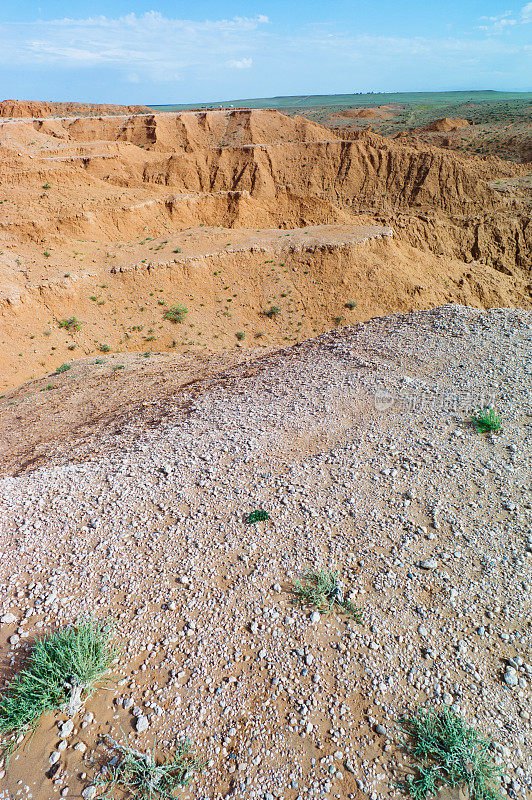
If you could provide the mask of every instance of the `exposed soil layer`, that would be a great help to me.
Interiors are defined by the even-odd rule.
[[[399,137],[403,143],[415,146],[422,141],[426,145],[446,148],[468,154],[487,156],[492,155],[519,163],[528,163],[532,161],[532,104],[523,100],[489,101],[485,100],[480,102],[408,104],[395,104],[364,109],[356,108],[339,110],[331,107],[314,107],[304,110],[307,117],[336,131],[344,138],[351,138],[353,133],[360,130],[376,132],[391,138]],[[286,113],[301,113],[301,109],[292,109]]]
[[[2,100],[0,104],[0,117],[12,117],[16,118],[23,117],[41,118],[48,117],[83,116],[119,114],[140,114],[152,112],[149,107],[141,105],[94,104],[75,102],[56,102],[36,101]]]
[[[530,306],[530,190],[528,168],[495,158],[465,157],[419,141],[405,143],[362,131],[336,132],[300,117],[260,109],[90,118],[25,120],[0,122],[0,356],[3,366],[0,386],[7,390],[75,359],[107,352],[229,352],[239,348],[284,345],[337,326],[393,311],[410,311],[454,301],[474,306]],[[175,304],[187,307],[179,322],[169,320],[166,312]]]
[[[470,123],[465,119],[461,119],[441,118],[434,121],[425,126],[422,130],[425,131],[436,131],[440,132],[442,131],[447,132],[457,130],[464,127],[468,127]]]

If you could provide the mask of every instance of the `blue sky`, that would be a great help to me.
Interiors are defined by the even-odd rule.
[[[164,104],[279,95],[346,93],[361,91],[418,91],[464,89],[532,90],[532,2],[448,0],[444,3],[427,0],[300,0],[218,0],[146,3],[135,0],[77,0],[73,3],[61,0],[21,1],[17,4],[0,3],[0,98],[66,100],[100,102]]]

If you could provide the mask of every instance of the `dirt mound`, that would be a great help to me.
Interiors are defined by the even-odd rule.
[[[330,115],[328,119],[333,119],[337,117],[352,119],[365,119],[384,120],[391,119],[395,116],[394,107],[389,105],[384,106],[365,108],[367,107],[342,110]]]
[[[174,350],[184,354],[297,341],[330,327],[395,310],[409,310],[454,301],[480,306],[530,304],[530,225],[525,168],[494,159],[468,158],[416,141],[415,145],[358,130],[347,138],[301,117],[289,118],[272,111],[234,110],[61,119],[3,121],[0,125],[0,179],[3,189],[0,223],[0,345],[6,388],[82,355],[98,354],[101,346],[115,351]],[[187,323],[176,325],[164,318],[164,309],[176,303],[187,305]],[[62,322],[74,317],[82,323],[79,330],[61,327]],[[263,315],[271,306],[279,309],[271,318]]]
[[[421,130],[425,131],[446,132],[454,131],[464,127],[468,127],[470,124],[468,120],[464,119],[441,118],[433,121],[426,125]]]
[[[71,102],[23,101],[13,99],[0,101],[0,117],[37,117],[37,118],[62,116],[85,115],[145,114],[152,110],[148,107],[140,105],[129,105],[95,104]]]

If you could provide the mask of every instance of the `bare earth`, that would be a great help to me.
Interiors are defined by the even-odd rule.
[[[319,124],[269,111],[240,111],[11,121],[0,123],[0,356],[3,366],[0,385],[6,391],[75,359],[98,354],[102,345],[114,352],[232,352],[237,347],[276,346],[303,340],[337,325],[361,321],[375,315],[458,302],[479,307],[531,305],[528,167],[494,159],[464,157],[419,144],[413,147],[360,131],[349,142]],[[165,310],[178,303],[189,309],[182,325],[164,319]],[[81,324],[79,331],[60,328],[61,322],[74,316]],[[274,321],[263,314],[273,305],[280,310]]]
[[[450,705],[495,742],[491,753],[503,771],[501,793],[515,800],[532,796],[531,659],[532,467],[532,305],[529,165],[450,151],[420,137],[393,140],[357,128],[344,132],[276,112],[243,110],[0,121],[0,615],[13,614],[0,628],[2,682],[8,682],[36,637],[87,614],[113,618],[121,653],[108,687],[88,699],[63,747],[57,731],[66,714],[48,714],[0,774],[0,798],[87,798],[109,754],[103,734],[167,755],[187,735],[206,767],[179,796],[193,800],[396,799],[408,760],[397,730],[399,715],[424,703]],[[363,624],[293,605],[293,580],[319,566],[336,569],[363,613]],[[471,412],[490,403],[502,413],[501,433],[482,436],[471,424]],[[247,526],[243,518],[257,507],[268,510],[270,521]],[[164,317],[174,305],[185,306],[180,323]],[[136,732],[138,716],[147,717],[147,731]]]
[[[21,790],[43,800],[66,788],[77,799],[108,755],[99,738],[104,732],[120,739],[120,727],[136,747],[150,748],[155,735],[161,752],[187,734],[207,761],[205,772],[181,796],[195,798],[399,797],[395,781],[406,774],[396,726],[399,714],[426,701],[450,703],[496,742],[494,755],[504,768],[506,792],[518,799],[530,793],[532,740],[530,717],[531,437],[532,315],[528,312],[447,308],[384,318],[333,333],[233,369],[215,383],[194,384],[157,399],[146,418],[124,414],[80,442],[58,442],[46,466],[0,483],[3,612],[13,612],[17,622],[1,629],[4,670],[38,634],[88,613],[114,617],[123,653],[115,672],[118,683],[92,697],[78,718],[54,779],[46,777],[49,757],[56,748],[59,714],[43,718],[30,744],[15,756],[4,778],[4,799]],[[311,609],[295,608],[289,591],[294,578],[317,565],[338,569],[365,615],[362,627],[333,614],[311,623]],[[467,420],[474,405],[494,396],[505,418],[501,435],[480,436]],[[243,516],[259,506],[268,510],[272,522],[245,525]],[[521,664],[514,689],[501,680],[509,657]],[[149,717],[148,732],[135,734],[132,708]],[[94,722],[81,722],[87,710],[94,714]]]

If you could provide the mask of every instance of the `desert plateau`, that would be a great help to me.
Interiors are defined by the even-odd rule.
[[[300,106],[178,109],[132,105],[6,101],[0,104],[0,678],[0,800],[179,798],[186,800],[426,800],[525,800],[532,797],[532,449],[532,102],[455,100],[424,105],[374,97],[357,104]]]

